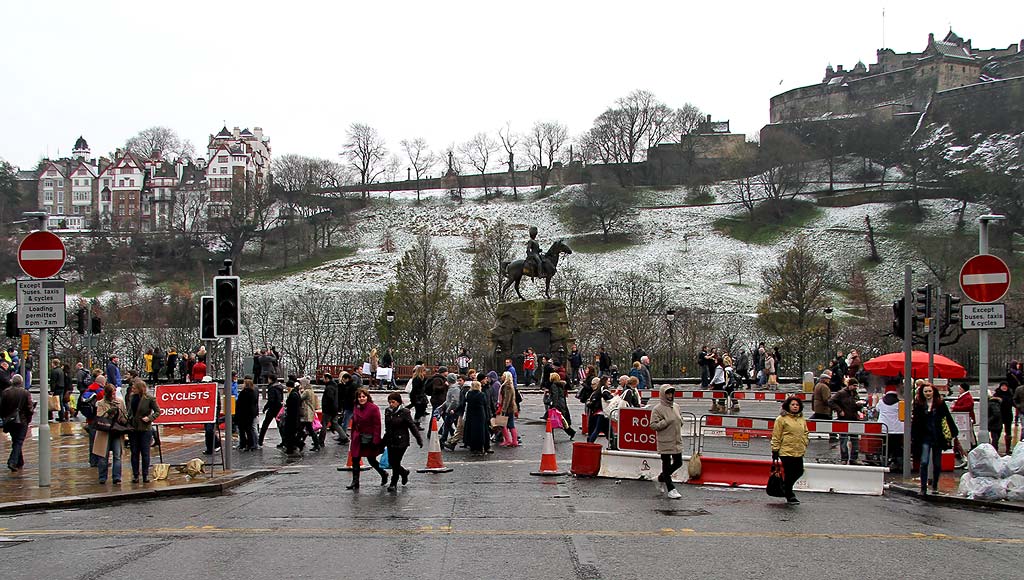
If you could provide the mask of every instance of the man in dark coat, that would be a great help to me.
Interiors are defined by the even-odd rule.
[[[446,376],[447,374],[447,368],[441,365],[433,376],[428,380],[425,393],[429,396],[432,409],[432,413],[436,413],[437,409],[445,402],[447,396],[448,384]],[[431,432],[428,429],[428,438]]]
[[[319,434],[320,442],[320,446],[324,445],[326,436],[329,430],[335,432],[338,436],[338,442],[342,440],[343,431],[339,429],[338,424],[340,407],[339,390],[339,386],[330,373],[324,373],[323,378],[325,385],[321,399],[322,421],[321,419],[322,426]]]
[[[355,405],[355,398],[358,385],[356,380],[358,377],[347,373],[343,373],[341,382],[338,389],[338,395],[340,422],[338,426],[340,430],[339,437],[339,443],[343,445],[349,443],[349,436],[347,430],[349,422],[352,418]]]
[[[24,462],[22,451],[24,441],[28,433],[33,413],[33,405],[31,395],[24,387],[24,381],[20,375],[13,375],[10,380],[11,384],[0,395],[0,418],[11,419],[16,416],[16,420],[4,423],[3,430],[11,436],[11,449],[7,464],[9,468],[13,473],[23,468]]]
[[[275,420],[284,403],[284,385],[275,375],[271,374],[265,378],[270,382],[267,392],[268,398],[263,408],[265,416],[259,432],[258,443],[261,448],[271,421]]]
[[[302,409],[302,402],[300,390],[296,383],[291,389],[286,398],[285,405],[285,416],[281,426],[282,436],[285,452],[288,454],[293,454],[301,450],[303,445],[298,437],[301,419]]]
[[[570,384],[577,387],[579,383],[579,372],[582,365],[582,356],[578,349],[577,345],[573,345],[572,350],[569,356],[569,363],[571,371],[571,375],[569,378]]]

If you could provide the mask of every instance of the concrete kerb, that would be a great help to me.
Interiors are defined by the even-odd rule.
[[[954,495],[942,494],[929,494],[922,496],[917,488],[891,483],[886,486],[886,491],[897,494],[914,497],[921,500],[936,504],[957,507],[987,511],[993,510],[1020,513],[1024,513],[1024,503],[1015,502],[974,500]]]
[[[56,509],[79,508],[102,504],[107,504],[190,495],[218,494],[258,478],[276,473],[277,469],[255,469],[242,471],[205,482],[170,486],[161,488],[132,490],[121,492],[111,492],[37,499],[0,503],[0,514]]]

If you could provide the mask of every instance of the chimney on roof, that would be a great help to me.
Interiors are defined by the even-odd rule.
[[[236,126],[232,129],[232,134],[233,138],[238,139],[239,137],[240,132],[240,128]]]
[[[929,33],[928,38],[928,44],[929,46],[933,45],[935,40],[934,35],[934,33]]]
[[[257,139],[262,140],[263,136],[263,131],[261,127],[253,127],[253,134]],[[1024,41],[1022,41],[1022,45],[1024,45]]]

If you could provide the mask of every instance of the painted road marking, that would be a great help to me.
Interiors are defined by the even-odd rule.
[[[699,531],[687,528],[679,529],[664,528],[655,530],[483,530],[473,529],[459,530],[446,526],[422,526],[416,529],[332,528],[223,528],[212,526],[185,526],[178,528],[95,529],[83,530],[55,530],[45,529],[35,530],[5,531],[4,536],[8,538],[31,537],[126,536],[149,536],[172,535],[200,536],[209,535],[264,535],[323,536],[339,535],[360,537],[371,536],[457,536],[478,537],[482,535],[502,537],[559,536],[576,536],[630,538],[670,537],[689,538],[709,538],[822,540],[820,539],[848,540],[932,541],[1024,545],[1024,538],[1007,538],[956,536],[940,534],[907,533],[903,534],[839,533],[824,532],[812,533],[749,531]]]

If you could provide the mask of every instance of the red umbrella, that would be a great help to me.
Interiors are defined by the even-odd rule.
[[[895,352],[876,357],[864,363],[864,368],[872,374],[889,377],[903,375],[905,368],[905,352]],[[958,363],[940,354],[934,354],[934,373],[937,378],[958,379],[966,377],[966,370]],[[914,349],[911,360],[913,378],[928,378],[928,353]]]

